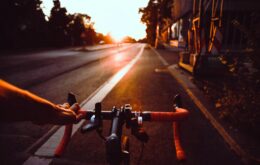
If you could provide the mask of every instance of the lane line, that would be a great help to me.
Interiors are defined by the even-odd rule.
[[[156,49],[152,47],[151,49],[153,50],[153,51],[158,57],[163,64],[164,66],[168,66],[169,64],[159,53],[155,50]]]
[[[177,77],[176,72],[175,72],[170,69],[170,72],[173,77],[175,77],[178,82],[184,87],[184,89],[188,95],[193,101],[200,110],[209,121],[212,125],[218,132],[222,137],[226,143],[230,146],[231,150],[232,150],[241,158],[243,162],[247,162],[248,159],[249,161],[249,157],[248,155],[242,148],[229,134],[222,126],[213,116],[203,104],[196,96],[187,86],[183,80],[179,78],[176,78]],[[176,66],[170,66],[173,67],[178,67]]]
[[[23,152],[27,153],[31,153],[29,152],[32,151],[32,150],[37,148],[37,146],[40,146],[38,145],[45,143],[43,142],[47,140],[45,139],[47,139],[55,132],[59,129],[59,126],[56,125],[54,126],[46,133],[34,143],[30,146]]]
[[[108,94],[117,84],[126,74],[133,66],[136,63],[143,53],[144,48],[144,44],[139,47],[141,48],[135,58],[131,61],[123,68],[118,72],[110,79],[106,82],[96,91],[85,100],[87,101],[83,101],[82,109],[86,110],[90,109],[94,109],[94,106],[96,102],[101,102]],[[33,165],[35,164],[46,165],[51,163],[53,158],[55,149],[59,142],[62,137],[64,130],[65,126],[62,126],[34,153],[34,156],[29,157],[24,163],[24,165]],[[81,121],[81,122],[73,126],[73,130],[72,135],[72,137],[75,133],[81,126],[84,122],[84,120]]]

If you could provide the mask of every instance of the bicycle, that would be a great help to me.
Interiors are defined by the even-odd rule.
[[[132,107],[128,104],[119,108],[114,107],[109,111],[103,111],[100,103],[95,103],[95,110],[85,111],[85,119],[91,121],[81,128],[81,133],[86,133],[91,131],[96,130],[98,134],[105,142],[106,153],[106,157],[108,164],[114,165],[118,165],[122,163],[126,164],[126,165],[130,164],[129,141],[129,137],[123,135],[123,127],[124,125],[131,130],[132,135],[136,137],[140,141],[144,143],[148,142],[149,136],[142,127],[143,121],[148,121],[173,122],[174,134],[174,140],[176,151],[176,155],[178,160],[185,160],[185,155],[184,151],[181,146],[180,141],[178,128],[178,121],[179,121],[187,117],[190,113],[185,109],[181,108],[181,99],[179,95],[177,95],[174,100],[174,112],[156,112],[146,111],[140,112],[136,111],[132,111]],[[64,135],[60,143],[56,149],[55,154],[57,157],[61,156],[70,140],[72,129],[72,125],[66,125]],[[102,133],[102,126],[103,120],[111,120],[111,126],[109,136],[104,137]],[[68,94],[68,103],[71,105],[77,102],[75,96],[72,94]]]

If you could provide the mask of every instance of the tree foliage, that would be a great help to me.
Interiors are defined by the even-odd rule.
[[[47,23],[45,19],[45,16],[40,6],[42,2],[39,0],[1,0],[0,17],[1,24],[0,29],[0,34],[1,48],[16,48],[25,47],[29,44],[32,48],[38,46],[35,41],[36,40],[41,44],[45,43],[46,37],[45,39],[46,34],[45,34],[47,27]]]
[[[66,8],[62,7],[59,0],[53,0],[53,7],[50,16],[47,20],[41,8],[42,0],[2,0],[0,8],[0,22],[1,20],[0,33],[1,49],[12,49],[44,47],[57,46],[69,46],[87,44],[93,44],[98,42],[95,31],[93,27],[93,23],[90,16],[86,14],[77,13],[73,14],[68,14]]]
[[[60,6],[60,4],[59,0],[53,0],[54,6],[51,10],[51,14],[49,20],[50,33],[52,44],[56,45],[57,46],[63,46],[67,44],[69,42],[68,31],[69,30],[67,25],[69,24],[70,20],[69,16],[68,16],[66,8]]]
[[[146,34],[147,42],[152,45],[154,45],[156,37],[156,31],[157,19],[157,15],[158,9],[156,5],[150,0],[148,3],[148,5],[146,7],[142,8],[139,9],[139,13],[142,13],[141,21],[146,24]]]
[[[142,8],[139,9],[139,13],[141,13],[142,14],[141,21],[146,24],[147,42],[152,45],[154,45],[156,37],[156,28],[157,24],[158,24],[162,25],[166,19],[170,19],[171,17],[171,8],[173,1],[171,0],[160,0],[156,1],[157,3],[153,0],[149,0],[148,4],[146,7]]]

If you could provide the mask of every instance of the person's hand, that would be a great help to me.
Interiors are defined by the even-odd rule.
[[[80,112],[80,107],[77,102],[70,107],[71,106],[67,103],[65,103],[61,105],[60,104],[56,105],[56,108],[53,115],[51,121],[46,115],[45,121],[44,119],[43,123],[45,122],[55,124],[62,124],[60,125],[67,124],[75,124],[79,122],[79,121],[85,117],[85,113],[81,111]]]
[[[28,121],[31,121],[38,124],[59,124],[59,125],[76,123],[84,117],[84,113],[80,109],[79,105],[77,103],[71,106],[71,107],[66,103],[62,105],[57,105],[47,100],[33,94],[29,92],[16,87],[0,79],[0,122]]]

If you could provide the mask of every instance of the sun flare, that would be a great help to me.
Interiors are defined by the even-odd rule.
[[[101,33],[106,34],[110,33],[116,40],[119,40],[126,36],[130,36],[136,39],[140,39],[146,36],[145,30],[146,26],[140,22],[141,15],[138,12],[139,8],[147,6],[148,0],[92,0],[76,1],[64,0],[60,0],[61,6],[65,7],[69,13],[84,13],[90,15],[93,22],[95,22],[94,27],[96,31]],[[44,11],[46,15],[49,15],[49,12],[52,7],[52,0],[43,0]]]

